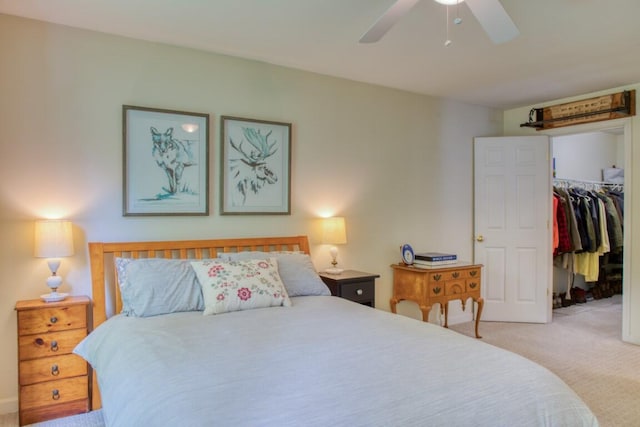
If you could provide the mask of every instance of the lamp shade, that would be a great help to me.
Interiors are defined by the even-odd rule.
[[[34,253],[35,257],[50,258],[56,258],[70,256],[74,254],[72,230],[72,222],[64,220],[38,220],[35,224],[35,242]]]
[[[331,217],[323,219],[323,234],[322,243],[335,245],[336,244],[347,244],[345,220],[344,217]]]

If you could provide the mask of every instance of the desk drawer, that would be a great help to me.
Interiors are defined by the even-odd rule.
[[[449,296],[453,295],[462,294],[466,292],[465,280],[456,280],[454,281],[449,281],[445,283],[445,295]]]
[[[480,278],[478,277],[479,278],[471,279],[467,280],[466,284],[467,286],[467,292],[472,292],[477,291],[479,294],[480,290]]]
[[[74,354],[63,355],[20,362],[19,373],[19,384],[24,385],[37,383],[45,381],[56,380],[78,376],[87,375],[88,371],[87,364],[82,358]]]

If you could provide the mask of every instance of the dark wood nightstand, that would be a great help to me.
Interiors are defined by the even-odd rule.
[[[90,299],[85,296],[71,296],[59,302],[44,302],[40,300],[32,300],[18,301],[16,305],[18,326],[19,386],[19,413],[20,425],[30,424],[61,417],[90,411],[89,386],[89,368],[87,362],[71,352],[74,348],[87,334],[91,324]]]
[[[352,270],[346,270],[339,274],[329,274],[323,272],[319,274],[324,283],[329,287],[332,295],[344,298],[371,307],[375,307],[375,279],[381,277],[378,275]]]

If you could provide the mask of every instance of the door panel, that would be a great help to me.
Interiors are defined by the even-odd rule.
[[[474,157],[475,239],[474,252],[475,262],[484,265],[483,289],[485,302],[482,320],[547,323],[551,318],[551,298],[548,291],[552,285],[551,230],[550,226],[552,193],[551,178],[550,143],[547,136],[526,137],[475,138]]]

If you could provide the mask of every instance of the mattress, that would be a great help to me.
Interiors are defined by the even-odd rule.
[[[97,372],[106,426],[335,426],[598,426],[597,419],[576,394],[554,374],[543,367],[520,356],[438,326],[367,307],[333,296],[304,296],[292,298],[292,307],[273,307],[206,316],[199,312],[184,312],[141,318],[117,315],[102,324],[79,344],[75,352],[85,358]]]

